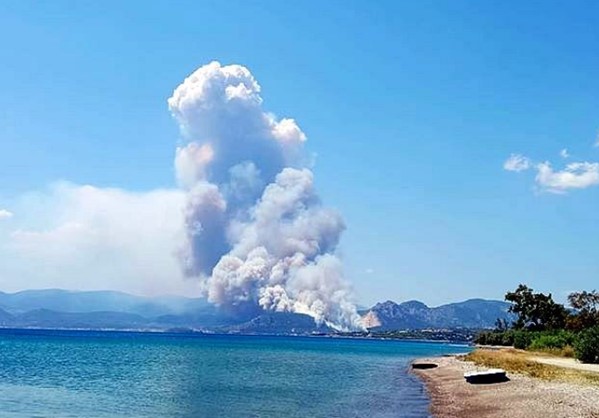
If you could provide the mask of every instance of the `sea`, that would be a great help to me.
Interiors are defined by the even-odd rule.
[[[467,352],[471,349],[464,345],[446,343],[319,337],[219,335],[167,333],[23,330],[2,329],[0,333],[0,417],[170,417],[321,417],[325,418],[346,417],[428,417],[429,400],[422,382],[409,372],[409,362],[418,357]]]

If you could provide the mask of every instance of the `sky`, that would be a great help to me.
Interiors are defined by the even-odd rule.
[[[201,291],[199,282],[183,277],[175,255],[182,239],[184,197],[173,162],[183,135],[166,101],[183,80],[198,68],[213,61],[245,66],[261,86],[262,108],[280,118],[293,118],[307,138],[305,145],[320,200],[342,216],[345,228],[336,251],[359,304],[369,305],[378,301],[419,299],[432,306],[473,297],[499,298],[522,282],[563,302],[570,291],[597,288],[599,273],[599,28],[596,21],[599,3],[592,1],[439,1],[395,2],[313,1],[293,2],[228,1],[159,2],[3,1],[0,10],[0,291],[15,291],[28,288],[115,289],[140,294],[178,293],[192,296]]]

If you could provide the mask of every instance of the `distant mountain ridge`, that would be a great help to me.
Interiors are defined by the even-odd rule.
[[[195,328],[223,326],[239,322],[237,318],[220,311],[205,299],[176,296],[143,297],[116,291],[73,291],[58,289],[43,289],[41,290],[28,290],[15,293],[0,292],[0,326],[8,327],[116,329],[148,329]]]
[[[325,325],[317,325],[310,316],[283,312],[256,312],[237,314],[221,310],[204,299],[175,296],[143,297],[115,291],[70,291],[58,289],[30,290],[14,293],[0,292],[0,327],[33,328],[142,330],[199,330],[213,332],[260,334],[296,334],[329,333],[334,331]],[[476,299],[431,308],[419,301],[408,301],[399,304],[391,301],[382,302],[360,312],[367,329],[374,331],[469,328],[492,328],[498,318],[509,320],[513,318],[507,311],[510,304],[500,301]]]
[[[392,301],[378,303],[368,310],[361,313],[366,327],[372,330],[389,330],[439,328],[470,328],[474,329],[485,328],[490,328],[494,326],[498,318],[510,321],[514,319],[512,314],[508,312],[510,304],[502,301],[479,299],[471,299],[463,302],[447,304],[432,308],[419,301],[409,301],[398,304]]]
[[[0,292],[0,309],[17,314],[36,309],[45,309],[66,312],[78,313],[102,311],[110,311],[125,312],[150,317],[162,315],[177,314],[200,310],[210,310],[215,308],[204,299],[175,296],[144,297],[116,291],[73,291],[58,289],[43,289],[41,290],[29,290],[13,293]]]

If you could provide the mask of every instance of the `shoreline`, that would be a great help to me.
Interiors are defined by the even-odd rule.
[[[434,418],[456,418],[467,417],[490,418],[599,418],[599,387],[565,382],[548,381],[508,372],[509,381],[500,383],[475,385],[467,383],[463,377],[463,372],[478,370],[473,363],[461,360],[454,356],[417,359],[413,362],[428,362],[438,364],[437,368],[422,370],[411,369],[413,373],[423,381],[430,400],[429,411]]]
[[[270,337],[287,337],[310,338],[383,341],[394,341],[416,343],[430,343],[452,345],[463,347],[473,347],[471,343],[467,341],[454,340],[432,339],[404,338],[393,338],[373,336],[352,336],[333,334],[305,334],[283,333],[255,333],[215,332],[192,330],[183,330],[183,331],[164,329],[129,329],[107,328],[79,328],[25,327],[6,327],[0,326],[0,335],[4,333],[8,334],[13,333],[36,335],[41,334],[59,332],[67,333],[92,334],[96,333],[117,334],[137,334],[160,335],[177,335],[191,337],[216,336]]]

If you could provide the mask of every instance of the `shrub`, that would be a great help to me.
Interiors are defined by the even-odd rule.
[[[574,358],[575,356],[575,351],[573,347],[574,346],[568,345],[561,349],[561,352],[557,355],[560,355],[564,357]]]
[[[501,336],[497,345],[510,346],[514,345],[514,332],[512,331],[505,331],[507,332],[503,332]]]
[[[574,343],[576,337],[573,333],[563,330],[559,330],[561,331],[537,333],[532,339],[528,348],[532,350],[544,350],[561,349]]]
[[[514,331],[513,344],[514,348],[521,349],[525,349],[529,347],[535,334],[531,332],[525,331]]]
[[[491,331],[487,332],[482,332],[478,334],[475,340],[475,343],[482,345],[509,346],[513,345],[513,335],[514,331]]]
[[[512,346],[518,349],[527,349],[544,351],[548,351],[558,354],[566,347],[573,346],[576,339],[576,334],[566,330],[548,331],[511,330],[504,331],[491,331],[479,333],[474,342],[481,345]]]
[[[474,340],[475,343],[478,344],[483,345],[487,345],[488,343],[488,332],[481,332],[477,334]]]
[[[506,331],[496,331],[480,333],[475,340],[476,343],[482,345],[509,346],[513,346],[518,349],[525,349],[529,347],[533,340],[540,333],[523,330],[510,330]]]
[[[577,359],[585,363],[594,363],[599,364],[599,326],[596,326],[581,332],[575,342],[574,347]]]

